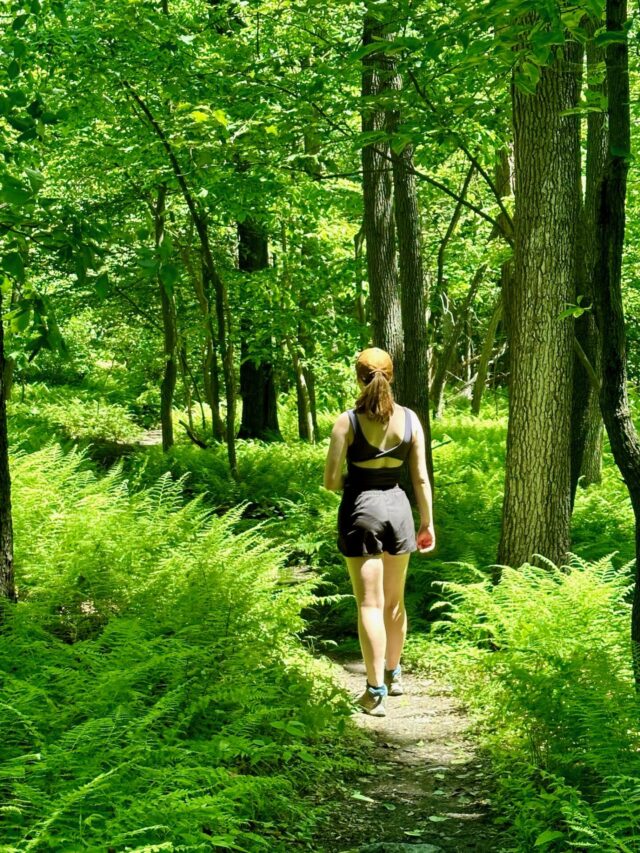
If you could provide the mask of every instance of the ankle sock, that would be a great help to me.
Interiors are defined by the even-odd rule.
[[[384,671],[392,677],[395,677],[401,674],[401,666],[399,663],[396,668],[392,670],[388,669],[384,669],[386,670]]]
[[[372,686],[367,680],[366,684],[367,690],[371,695],[384,697],[388,694],[387,688],[385,684],[378,686]]]

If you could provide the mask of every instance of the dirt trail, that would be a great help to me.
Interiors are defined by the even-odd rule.
[[[440,851],[466,851],[478,853],[497,853],[501,845],[488,816],[490,780],[467,735],[469,723],[448,685],[405,673],[405,696],[387,698],[387,716],[381,719],[357,713],[356,722],[371,734],[375,774],[363,778],[342,803],[337,803],[332,820],[331,841],[325,849],[337,853],[360,851],[364,853],[436,853]],[[337,676],[353,696],[360,694],[366,681],[362,662],[351,660],[335,664]]]

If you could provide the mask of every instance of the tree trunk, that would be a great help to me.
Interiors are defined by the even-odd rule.
[[[160,294],[163,329],[163,341],[165,365],[163,378],[161,384],[161,403],[160,410],[163,452],[167,452],[174,445],[174,437],[172,413],[177,374],[176,351],[177,335],[175,302],[172,290],[162,279],[160,270],[158,281]],[[167,188],[165,183],[158,188],[157,202],[154,208],[155,232],[155,248],[157,257],[164,239],[166,210],[165,205]]]
[[[362,150],[364,215],[363,224],[366,242],[366,252],[370,299],[373,344],[389,352],[394,364],[396,395],[399,399],[403,397],[403,341],[401,304],[396,255],[391,167],[389,147],[385,141],[364,145]],[[375,102],[376,97],[392,88],[395,71],[394,62],[384,55],[385,26],[368,12],[364,17],[363,44],[368,45],[381,39],[381,50],[366,56],[363,60],[362,85],[363,104],[362,111],[362,132],[381,131],[386,127],[386,111]]]
[[[0,596],[13,602],[17,600],[14,577],[13,562],[13,535],[11,493],[11,484],[9,462],[8,427],[6,407],[8,394],[7,389],[9,374],[4,345],[4,328],[2,318],[2,292],[0,289]]]
[[[225,431],[229,466],[233,477],[237,478],[237,462],[235,444],[235,410],[236,406],[233,343],[231,335],[231,322],[226,285],[220,276],[212,253],[208,228],[207,214],[197,202],[190,189],[178,159],[169,139],[144,100],[127,80],[122,80],[122,85],[140,108],[160,141],[167,155],[188,209],[201,246],[203,262],[203,288],[206,293],[211,286],[215,295],[216,319],[219,345],[221,354],[227,405]]]
[[[478,366],[478,370],[474,384],[471,409],[473,414],[477,416],[480,412],[482,397],[486,386],[489,364],[493,350],[493,346],[498,326],[502,317],[502,293],[500,293],[494,307],[483,343]]]
[[[422,260],[420,222],[415,177],[413,173],[413,147],[407,144],[401,152],[392,151],[395,223],[398,241],[398,250],[404,358],[402,395],[399,399],[400,403],[409,407],[416,413],[424,429],[428,474],[433,484],[433,467],[429,410],[429,378],[428,343],[424,296],[424,277]],[[399,123],[398,113],[392,113],[387,129],[392,133],[396,131]]]
[[[606,113],[590,111],[587,116],[586,183],[583,222],[583,243],[584,277],[583,282],[584,304],[593,306],[594,298],[597,257],[596,249],[597,241],[596,229],[598,194],[602,181],[606,162],[608,139]],[[579,474],[583,486],[601,481],[603,423],[599,403],[599,391],[589,382],[587,389],[585,410],[582,414],[582,457],[575,462],[580,463]],[[576,324],[576,336],[594,369],[597,378],[601,381],[602,371],[602,348],[593,311],[586,311]],[[604,49],[596,46],[592,37],[600,22],[593,19],[590,23],[590,38],[586,46],[588,87],[590,92],[606,98],[606,86],[600,78],[601,66],[605,59]]]
[[[246,318],[241,323],[241,347],[240,392],[243,402],[241,423],[238,437],[243,439],[282,440],[278,423],[277,398],[271,359],[254,360],[249,354],[248,337],[256,332]],[[238,266],[241,271],[249,274],[268,268],[268,241],[266,233],[248,218],[237,226],[239,242]]]
[[[628,49],[626,38],[621,38],[627,19],[626,0],[607,0],[606,24],[607,32],[617,34],[606,47],[609,135],[607,160],[599,194],[597,226],[598,244],[595,299],[596,317],[602,343],[603,371],[600,404],[614,459],[628,488],[635,519],[636,559],[631,631],[632,649],[636,687],[640,690],[640,442],[631,416],[627,394],[626,357],[626,338],[621,283],[621,273],[625,226],[625,207],[627,174],[630,155],[630,135]]]
[[[432,402],[435,418],[441,417],[443,405],[443,393],[446,380],[446,375],[455,353],[461,331],[466,322],[470,307],[484,276],[487,267],[486,263],[479,267],[475,274],[463,303],[460,309],[447,339],[443,344],[443,351],[439,360],[432,388]]]
[[[579,119],[574,115],[562,115],[562,111],[577,107],[580,88],[580,46],[567,42],[552,66],[543,67],[535,94],[527,94],[513,86],[513,106],[516,197],[514,271],[515,283],[510,293],[508,327],[510,356],[509,411],[504,502],[498,563],[517,566],[540,554],[558,564],[565,559],[569,543],[570,505],[570,446],[573,351],[573,318],[557,319],[574,297],[576,273],[576,236],[580,199],[580,146]]]

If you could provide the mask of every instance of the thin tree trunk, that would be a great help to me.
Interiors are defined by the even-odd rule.
[[[586,182],[584,213],[584,242],[582,254],[585,266],[584,284],[585,304],[593,305],[596,285],[597,243],[596,227],[598,196],[606,164],[608,137],[606,113],[590,111],[587,116]],[[599,401],[599,391],[590,383],[588,387],[586,410],[583,416],[583,449],[579,475],[583,486],[601,481],[603,424]],[[593,311],[587,311],[578,319],[576,335],[600,382],[602,374],[602,348]],[[606,85],[601,79],[601,67],[605,60],[604,50],[596,45],[591,37],[586,46],[588,86],[591,92],[606,97]],[[590,37],[601,22],[593,20],[590,23]]]
[[[460,334],[466,322],[469,310],[486,271],[487,265],[483,264],[478,268],[470,285],[464,301],[459,310],[448,339],[444,342],[443,349],[438,365],[432,388],[432,402],[435,418],[441,417],[443,405],[443,393],[446,380],[446,375],[454,356]]]
[[[562,113],[577,106],[580,88],[580,45],[567,42],[553,64],[542,68],[535,94],[526,94],[513,85],[514,145],[516,192],[514,285],[505,303],[510,355],[509,412],[504,503],[498,563],[518,566],[540,554],[558,564],[565,559],[569,544],[570,504],[570,447],[573,350],[573,318],[557,319],[568,303],[573,302],[576,276],[576,232],[580,206],[580,138],[578,117]]]
[[[474,383],[471,408],[474,415],[479,415],[480,411],[482,398],[486,385],[489,365],[498,326],[502,317],[502,293],[500,293],[496,301],[482,346],[476,378]]]
[[[429,409],[429,378],[428,343],[424,295],[424,276],[422,258],[420,223],[415,176],[413,172],[413,147],[407,144],[400,153],[392,149],[395,224],[398,242],[398,250],[404,357],[402,395],[399,399],[400,403],[409,407],[416,413],[423,427],[427,457],[427,466],[430,479],[433,484],[433,466]],[[396,132],[399,122],[399,114],[395,112],[389,116],[388,129],[391,133]],[[398,77],[397,85],[402,84]]]
[[[4,346],[4,327],[2,317],[2,293],[0,289],[0,596],[13,602],[17,600],[14,576],[13,561],[13,534],[9,456],[8,428],[6,407],[8,395],[9,371]],[[3,613],[0,608],[0,620]]]
[[[362,152],[364,218],[363,223],[366,242],[366,252],[369,287],[373,344],[387,351],[393,360],[395,373],[396,397],[403,398],[403,350],[402,313],[396,254],[393,206],[393,192],[389,146],[385,141],[364,145]],[[367,55],[363,60],[362,85],[363,104],[362,111],[362,132],[380,131],[386,128],[386,115],[375,99],[391,88],[395,74],[394,62],[384,55],[385,27],[373,14],[365,13],[362,44],[369,45],[381,39],[381,50]]]
[[[175,302],[173,294],[168,285],[162,279],[160,273],[158,280],[160,294],[163,329],[164,371],[161,386],[161,403],[160,410],[163,452],[167,452],[174,445],[173,416],[173,401],[177,376],[176,351],[177,335]],[[166,202],[167,187],[165,183],[158,187],[157,201],[154,209],[155,231],[155,247],[157,256],[165,236]]]
[[[233,356],[233,344],[230,332],[231,326],[227,290],[224,282],[218,273],[211,248],[206,214],[197,203],[189,187],[175,152],[166,134],[151,112],[148,106],[129,82],[124,80],[123,85],[143,113],[164,148],[189,211],[201,245],[203,261],[203,286],[206,292],[208,286],[212,286],[215,297],[218,343],[220,348],[225,386],[227,408],[225,429],[228,459],[232,475],[237,478],[237,464],[235,442],[235,414],[236,404]]]
[[[635,519],[636,565],[631,624],[632,651],[636,686],[640,691],[640,441],[631,416],[627,392],[626,359],[626,337],[621,282],[621,274],[625,227],[625,209],[628,163],[630,156],[630,105],[627,40],[621,36],[627,21],[626,0],[606,0],[606,31],[616,35],[606,47],[609,135],[607,161],[599,195],[597,227],[598,237],[598,252],[595,299],[596,317],[602,343],[603,375],[600,404],[614,459],[628,488]]]

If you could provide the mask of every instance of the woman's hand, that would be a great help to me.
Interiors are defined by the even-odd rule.
[[[422,524],[419,529],[417,536],[418,553],[425,554],[434,550],[435,546],[435,531],[432,523],[427,524]]]

